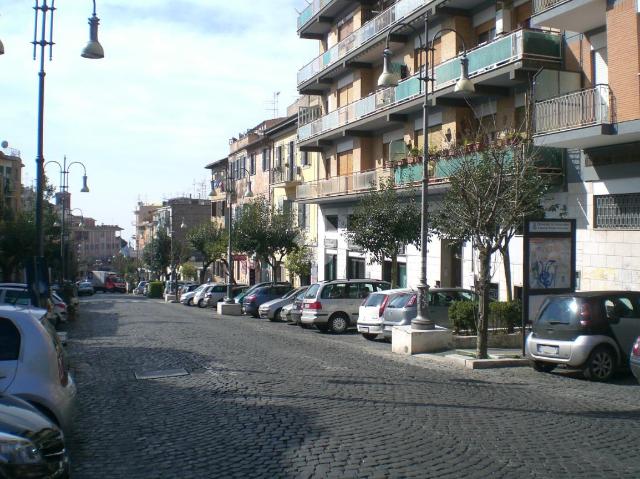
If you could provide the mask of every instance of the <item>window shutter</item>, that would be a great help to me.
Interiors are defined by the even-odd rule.
[[[294,167],[296,163],[295,159],[294,142],[290,141],[288,145],[288,147],[289,153],[288,151],[289,159],[289,163],[290,167]]]
[[[305,227],[305,205],[303,204],[298,204],[298,227],[302,229],[306,228]]]

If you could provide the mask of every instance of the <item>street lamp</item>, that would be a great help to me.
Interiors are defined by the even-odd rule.
[[[232,225],[231,202],[231,195],[233,188],[230,186],[239,178],[232,177],[231,173],[230,162],[228,162],[227,167],[225,183],[226,202],[227,222],[228,239],[227,250],[227,266],[228,270],[227,289],[225,303],[229,304],[233,303],[232,284],[233,273],[232,268],[233,261],[232,256]],[[247,180],[247,188],[243,196],[245,198],[251,198],[253,195],[251,184],[251,179]],[[209,195],[211,197],[215,196],[215,183],[212,179],[211,184],[211,191]],[[245,168],[241,168],[250,179],[251,173]]]
[[[173,245],[174,239],[174,225],[173,221],[174,216],[173,207],[171,207],[171,214],[170,218],[171,228],[171,235],[170,239],[171,241],[170,245],[171,251],[172,273],[173,283],[173,288],[175,296],[175,300],[172,302],[178,302],[177,278],[176,269],[176,264]],[[187,227],[185,223],[183,218],[181,223],[180,228],[184,230]]]
[[[43,203],[44,199],[44,104],[45,78],[46,74],[44,69],[45,49],[49,46],[49,60],[52,60],[53,40],[53,17],[56,9],[54,0],[41,0],[35,0],[34,10],[35,14],[33,49],[33,59],[37,59],[38,45],[40,49],[40,60],[38,102],[36,176],[36,209],[35,213],[36,239],[36,248],[37,254],[40,258],[44,257]],[[86,58],[96,59],[104,57],[103,50],[97,39],[98,19],[96,15],[96,2],[93,0],[93,16],[89,19],[90,27],[90,40],[81,55]],[[40,283],[43,278],[37,278],[36,283]],[[38,20],[41,13],[40,29]],[[40,38],[38,41],[38,33],[40,33]]]
[[[79,161],[74,161],[68,164],[66,155],[64,155],[62,164],[55,160],[50,160],[45,163],[44,167],[49,164],[56,164],[60,170],[60,190],[62,199],[61,222],[61,239],[60,246],[61,268],[61,279],[63,283],[66,277],[66,249],[65,234],[66,222],[65,217],[67,198],[67,193],[69,185],[68,180],[70,166],[79,165],[83,167],[83,186],[79,192],[88,193],[89,189],[87,185],[87,177],[85,165]]]
[[[378,80],[378,87],[383,88],[398,86],[398,77],[391,70],[389,66],[390,57],[392,53],[389,47],[390,35],[399,27],[409,27],[418,35],[420,42],[420,50],[425,52],[425,64],[420,78],[424,83],[423,114],[423,121],[422,125],[424,138],[423,147],[423,171],[421,185],[421,268],[418,289],[417,317],[412,320],[412,330],[431,330],[435,328],[435,323],[429,318],[428,305],[429,288],[427,281],[428,206],[428,186],[429,174],[428,169],[429,159],[428,136],[428,106],[429,85],[433,89],[435,79],[434,70],[434,41],[445,32],[454,32],[462,42],[463,52],[461,59],[461,72],[460,77],[455,86],[453,91],[465,94],[473,93],[475,89],[473,84],[468,77],[468,62],[464,40],[455,29],[447,28],[439,29],[429,43],[429,23],[428,18],[425,14],[424,21],[424,42],[420,33],[410,24],[399,22],[387,34],[383,60],[383,71]],[[429,74],[429,55],[431,55],[431,74]]]

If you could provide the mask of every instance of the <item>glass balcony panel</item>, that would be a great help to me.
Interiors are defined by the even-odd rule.
[[[395,169],[394,174],[394,178],[395,184],[400,186],[418,182],[422,180],[423,168],[422,163],[417,163],[415,164],[402,166]]]
[[[395,101],[398,102],[410,97],[417,95],[421,92],[421,81],[418,76],[414,76],[400,83],[395,89]]]
[[[523,47],[524,53],[527,58],[534,58],[558,60],[562,57],[562,39],[561,35],[546,32],[529,30],[523,30]]]

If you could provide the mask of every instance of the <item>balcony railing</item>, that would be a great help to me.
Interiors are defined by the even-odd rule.
[[[535,134],[542,134],[604,124],[613,124],[613,98],[609,86],[602,84],[594,88],[575,92],[542,101],[536,103],[534,112]]]
[[[6,156],[10,156],[18,158],[20,158],[21,154],[20,150],[14,148],[8,147],[0,147],[0,151],[2,151]]]
[[[496,68],[524,59],[535,59],[558,62],[561,60],[561,34],[524,28],[468,51],[467,56],[469,60],[469,76],[473,77]],[[420,75],[416,74],[401,82],[395,87],[377,91],[366,97],[339,108],[316,120],[298,127],[298,140],[303,141],[312,137],[343,126],[370,115],[393,107],[416,97],[422,93]],[[434,67],[435,83],[435,91],[448,87],[456,82],[460,72],[459,57],[455,57]]]
[[[299,70],[297,77],[298,85],[308,80],[328,67],[344,57],[352,51],[362,46],[373,38],[378,36],[387,30],[390,26],[406,17],[421,7],[429,3],[430,0],[401,0],[371,20],[367,22],[344,39],[330,48]],[[312,14],[307,18],[311,18]]]
[[[562,177],[564,170],[564,149],[545,147],[530,147],[529,154],[532,158],[539,173],[546,176]],[[442,157],[431,160],[431,164],[429,174],[429,183],[443,183],[448,181],[448,179],[459,166],[464,156],[451,156],[449,157]],[[395,184],[399,186],[413,185],[417,186],[422,179],[423,167],[423,163],[415,163],[410,165],[403,165],[395,168],[393,173]],[[509,161],[512,156],[512,151],[507,150],[505,158]],[[467,154],[477,156],[483,154],[480,152]]]
[[[296,195],[297,199],[301,200],[306,199],[320,198],[330,196],[343,195],[365,191],[373,187],[377,187],[378,177],[378,170],[363,171],[365,172],[353,173],[349,175],[339,176],[307,183],[297,186]]]
[[[295,180],[295,166],[291,167],[292,166],[283,166],[278,168],[274,168],[272,171],[272,184],[276,184],[280,183],[291,182]]]
[[[544,11],[554,7],[562,3],[569,1],[570,0],[533,0],[533,15]]]
[[[299,30],[317,13],[323,8],[334,0],[313,0],[300,14],[298,17],[297,24]]]

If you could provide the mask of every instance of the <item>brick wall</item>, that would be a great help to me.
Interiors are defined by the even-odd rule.
[[[636,0],[622,0],[615,3],[607,8],[607,34],[609,81],[613,94],[616,99],[617,122],[632,120],[640,118],[640,81],[639,77],[640,57],[640,32]]]

